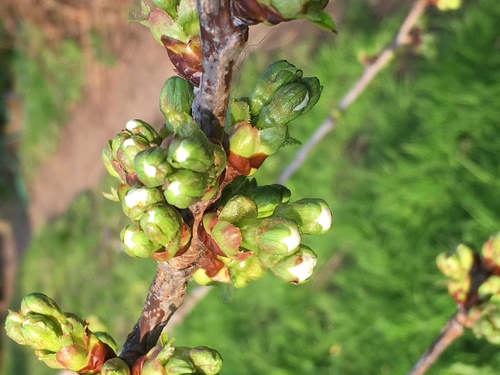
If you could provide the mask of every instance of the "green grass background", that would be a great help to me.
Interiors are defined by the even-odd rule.
[[[320,256],[317,271],[309,283],[299,286],[288,285],[271,275],[235,292],[231,303],[225,305],[214,289],[173,334],[178,345],[208,345],[218,349],[225,359],[222,374],[353,374],[405,374],[455,310],[435,263],[436,255],[465,241],[479,248],[489,235],[500,229],[499,171],[500,89],[500,9],[497,0],[466,1],[461,10],[444,13],[431,10],[421,26],[429,35],[424,38],[426,50],[421,55],[406,49],[381,73],[340,121],[338,127],[323,140],[288,185],[295,200],[310,195],[328,200],[334,215],[334,228],[324,236],[304,239]],[[121,343],[133,325],[154,273],[153,261],[129,259],[121,250],[117,234],[125,222],[119,206],[103,199],[99,193],[113,182],[105,180],[99,190],[79,196],[67,213],[39,233],[23,262],[19,296],[36,289],[54,297],[63,308],[84,316],[96,316]],[[257,75],[274,58],[285,58],[303,68],[305,75],[317,75],[324,86],[322,99],[314,110],[291,125],[292,136],[305,141],[364,69],[357,61],[361,53],[373,53],[388,43],[406,12],[382,19],[374,19],[364,1],[351,1],[338,37],[326,37],[321,44],[305,39],[304,44],[276,52],[275,56],[250,56],[243,67],[238,89],[241,95],[247,94]],[[462,375],[495,373],[500,365],[499,348],[466,333],[439,360],[428,374]],[[54,374],[23,348],[7,341],[7,362],[2,374]],[[268,160],[256,178],[263,183],[270,183],[298,149],[290,146]],[[334,271],[326,265],[333,255],[342,261]]]

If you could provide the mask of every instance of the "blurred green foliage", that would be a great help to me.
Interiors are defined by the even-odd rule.
[[[59,134],[71,109],[71,105],[81,98],[84,75],[84,62],[81,48],[74,39],[64,39],[57,43],[49,39],[42,30],[31,24],[24,22],[20,28],[13,64],[16,78],[16,89],[23,102],[23,140],[21,148],[21,161],[26,174],[30,175],[44,158],[56,150],[59,140]]]
[[[281,282],[271,275],[234,292],[232,303],[224,305],[216,291],[209,294],[174,333],[177,345],[207,345],[218,349],[224,357],[223,374],[406,374],[455,310],[435,263],[435,256],[465,240],[479,247],[491,233],[500,230],[500,202],[497,198],[500,144],[495,135],[499,133],[500,51],[498,44],[500,10],[496,0],[467,1],[460,11],[445,13],[430,10],[425,29],[433,35],[432,53],[417,55],[406,49],[367,89],[289,183],[293,200],[308,196],[322,197],[330,203],[334,216],[334,227],[329,234],[306,241],[318,252],[320,263],[311,281],[298,287]],[[97,315],[121,344],[137,318],[154,272],[154,262],[130,259],[122,253],[117,234],[124,224],[120,208],[91,192],[80,197],[64,216],[45,228],[36,238],[24,262],[20,295],[39,290],[55,298],[63,308],[85,316]],[[350,4],[338,37],[328,39],[313,52],[310,41],[279,52],[278,58],[287,58],[310,75],[318,75],[325,88],[318,106],[292,128],[292,136],[305,141],[363,70],[356,58],[387,44],[405,14],[379,20],[371,16],[363,0]],[[428,374],[462,375],[493,374],[500,365],[499,349],[466,333],[439,360]],[[3,374],[52,374],[29,353],[9,342],[8,366]],[[270,183],[298,149],[290,147],[268,160],[256,178]],[[270,62],[261,57],[249,58],[242,72],[259,72]],[[242,74],[240,80],[241,96],[250,91],[257,74]]]

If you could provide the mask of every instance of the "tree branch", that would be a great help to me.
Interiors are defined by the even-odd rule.
[[[233,67],[246,42],[248,33],[248,27],[234,25],[230,11],[230,0],[197,0],[197,4],[200,21],[203,57],[202,61],[203,71],[200,88],[193,105],[193,117],[200,126],[203,132],[210,138],[221,139],[224,130],[226,110],[229,102],[229,96]]]
[[[444,326],[439,335],[429,348],[427,349],[407,375],[423,375],[451,343],[463,334],[465,322],[467,321],[467,313],[463,310],[459,310],[456,314],[451,317],[445,326]]]
[[[424,12],[426,8],[429,4],[429,0],[416,0],[412,8],[406,18],[403,22],[398,32],[392,41],[378,56],[374,63],[367,67],[361,76],[337,105],[332,114],[328,116],[296,154],[294,158],[283,170],[277,180],[278,183],[284,184],[306,160],[309,154],[316,146],[330,131],[334,129],[340,117],[346,110],[360,95],[374,78],[388,63],[394,55],[397,48],[406,43],[409,34],[414,25]]]
[[[193,116],[206,135],[211,138],[221,139],[224,131],[226,111],[228,105],[232,73],[234,64],[246,41],[248,28],[244,26],[234,26],[230,10],[230,0],[196,0],[199,14],[203,54],[202,59],[203,72],[199,91],[196,96],[193,106]],[[200,202],[190,208],[193,219],[191,245],[185,253],[171,259],[167,262],[159,261],[156,275],[151,286],[141,315],[133,330],[127,338],[120,356],[131,367],[143,355],[155,346],[162,331],[174,313],[184,301],[188,279],[196,269],[206,249],[197,234],[205,210],[213,200]],[[222,181],[221,188],[229,181]],[[230,177],[226,171],[226,178]]]

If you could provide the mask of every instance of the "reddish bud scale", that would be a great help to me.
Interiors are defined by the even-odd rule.
[[[178,74],[182,77],[190,81],[194,86],[199,87],[201,78],[202,66],[202,47],[200,38],[197,36],[192,37],[188,43],[184,43],[176,39],[164,35],[160,38],[167,51],[168,55]]]

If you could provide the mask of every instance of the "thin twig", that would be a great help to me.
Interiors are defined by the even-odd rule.
[[[294,158],[283,170],[277,180],[278,183],[284,184],[306,160],[309,154],[322,139],[323,141],[324,136],[334,129],[340,117],[346,110],[359,96],[373,79],[387,64],[394,55],[397,48],[406,43],[410,32],[414,25],[424,12],[430,0],[417,0],[410,11],[392,42],[380,53],[375,61],[369,66],[365,70],[361,76],[337,105],[332,114],[328,116],[296,154]]]
[[[450,344],[463,334],[465,322],[467,321],[467,313],[460,309],[456,314],[451,317],[445,326],[444,326],[439,335],[429,348],[427,349],[407,375],[421,375],[425,373]]]

